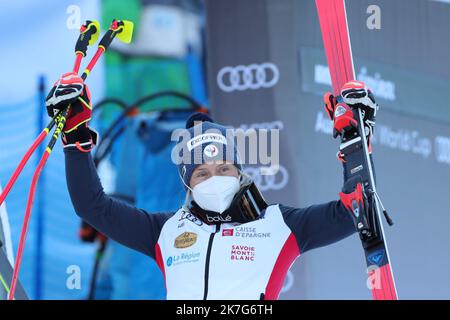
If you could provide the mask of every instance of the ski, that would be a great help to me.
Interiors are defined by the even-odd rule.
[[[369,151],[369,146],[366,138],[362,113],[359,108],[352,109],[354,118],[358,124],[352,135],[342,134],[341,139],[340,153],[344,158],[347,168],[348,180],[353,184],[352,188],[357,191],[343,194],[349,201],[356,227],[360,237],[366,258],[368,278],[367,283],[372,292],[373,300],[397,300],[397,293],[381,218],[381,212],[385,216],[388,223],[392,223],[377,194],[373,169]],[[323,42],[331,78],[333,93],[336,97],[340,95],[340,90],[347,81],[356,80],[355,75],[345,7],[345,0],[315,0],[322,34]],[[357,194],[362,190],[364,194],[364,199],[358,199]]]
[[[2,203],[0,206],[0,300],[6,300],[8,294],[10,290],[10,284],[9,284],[12,274],[12,269],[11,265],[14,261],[12,248],[10,228],[6,208],[6,204]],[[17,297],[19,299],[27,299],[25,292],[20,284]],[[0,182],[0,194],[2,191],[2,186]]]
[[[13,273],[13,269],[8,259],[2,242],[0,240],[0,300],[6,300],[11,288],[11,281]],[[18,281],[14,299],[19,300],[28,300],[28,297],[24,289],[19,281]]]

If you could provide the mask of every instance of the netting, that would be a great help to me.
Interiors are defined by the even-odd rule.
[[[79,220],[75,214],[67,190],[64,169],[64,161],[61,143],[58,141],[42,173],[36,196],[29,228],[26,247],[20,274],[20,279],[31,299],[80,299],[85,297],[92,267],[94,247],[89,245],[82,245],[77,238]],[[0,105],[0,180],[5,184],[26,151],[38,134],[38,118],[41,106],[37,97],[32,97],[13,105]],[[37,151],[30,159],[6,200],[11,228],[13,248],[16,252],[20,233],[32,176],[41,155]],[[81,287],[69,289],[67,285],[67,280],[70,275],[66,272],[70,266],[79,266]],[[37,219],[42,219],[42,245],[38,247]],[[41,268],[36,264],[40,260]]]

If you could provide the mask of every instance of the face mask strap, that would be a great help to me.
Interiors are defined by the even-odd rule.
[[[242,170],[238,170],[238,171],[240,175],[240,180],[242,185],[247,185],[253,182],[252,178],[247,173]]]
[[[181,181],[186,188],[187,189],[185,198],[183,206],[183,209],[190,212],[189,205],[190,205],[190,201],[192,193],[193,190],[186,184],[179,171],[177,170]]]
[[[184,207],[187,208],[188,208],[190,204],[191,195],[191,191],[189,188],[186,192],[186,194],[184,202]]]

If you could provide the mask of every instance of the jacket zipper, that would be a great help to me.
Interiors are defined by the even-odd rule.
[[[214,236],[218,233],[220,229],[220,225],[216,225],[216,229],[215,232],[210,234],[207,251],[205,266],[205,276],[204,295],[203,300],[207,300],[208,290],[209,270],[210,262],[211,251],[214,238]]]

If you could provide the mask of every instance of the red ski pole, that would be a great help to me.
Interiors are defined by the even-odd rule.
[[[9,192],[23,169],[31,156],[34,152],[40,143],[45,139],[49,132],[55,124],[55,118],[62,112],[59,112],[58,115],[53,118],[47,126],[39,135],[28,150],[16,168],[12,176],[6,185],[3,191],[0,196],[0,205],[3,203]]]
[[[66,108],[62,113],[56,117],[57,126],[47,147],[38,164],[37,168],[34,173],[32,180],[28,198],[27,203],[25,215],[23,223],[19,242],[18,251],[16,256],[12,279],[8,299],[13,300],[18,278],[19,271],[23,254],[27,232],[31,214],[31,209],[34,201],[35,191],[39,177],[46,162],[57,140],[63,129],[65,124],[66,118],[69,108]]]
[[[57,127],[45,151],[40,160],[32,180],[23,223],[19,242],[18,251],[16,257],[8,300],[13,300],[24,250],[29,223],[34,199],[35,191],[40,174],[45,164],[51,153],[53,148],[61,133],[65,125],[66,119],[70,106],[64,110],[63,113],[56,119]],[[117,35],[120,40],[128,44],[131,40],[133,28],[133,23],[129,21],[119,20],[113,20],[113,22],[108,30],[102,38],[99,44],[99,47],[96,53],[89,63],[88,66],[82,76],[84,81],[97,62],[99,57],[104,53],[109,46],[116,35]],[[75,67],[79,67],[79,63],[75,62]],[[77,60],[79,59],[79,55],[77,53]]]
[[[91,45],[97,41],[99,33],[99,23],[95,20],[93,21],[87,21],[80,29],[80,34],[75,47],[76,58],[73,71],[78,73],[80,64],[82,59],[86,54],[87,46]],[[49,123],[38,136],[30,147],[16,168],[0,196],[0,205],[2,204],[31,156],[37,148],[43,141],[55,124],[55,120],[62,112],[60,111]]]
[[[73,72],[78,73],[80,67],[81,61],[86,55],[87,49],[88,46],[94,44],[98,39],[100,28],[99,23],[96,19],[92,21],[88,20],[80,28],[80,34],[75,46],[75,50],[76,58],[73,70]]]

